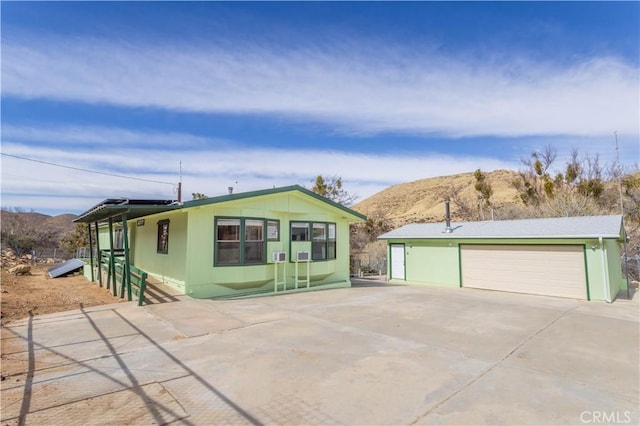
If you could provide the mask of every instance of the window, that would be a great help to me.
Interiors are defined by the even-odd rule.
[[[114,250],[122,250],[124,246],[123,245],[123,227],[122,229],[121,227],[114,230]]]
[[[309,241],[309,223],[305,222],[291,222],[291,241]]]
[[[170,221],[168,220],[162,220],[158,222],[157,241],[157,253],[164,254],[168,254],[169,225]]]
[[[229,265],[240,264],[240,245],[241,247],[240,233],[241,219],[220,219],[217,221],[216,238],[216,263],[222,265]]]
[[[268,220],[267,223],[267,237],[268,241],[278,241],[280,240],[279,235],[279,228],[280,222],[276,220]]]
[[[264,264],[265,260],[266,246],[264,237],[265,233],[266,221],[262,219],[228,218],[221,218],[216,220],[215,256],[214,265],[239,265]],[[276,220],[275,224],[280,224]]]
[[[336,223],[325,223],[291,222],[291,242],[302,241],[311,241],[311,256],[312,260],[324,260],[336,258]]]
[[[245,220],[245,226],[244,263],[248,264],[263,263],[265,255],[263,231],[264,229],[264,220]]]
[[[328,229],[327,252],[327,259],[336,259],[336,224],[327,224]]]
[[[317,223],[313,223],[312,260],[321,260],[327,258],[327,230],[325,224]]]

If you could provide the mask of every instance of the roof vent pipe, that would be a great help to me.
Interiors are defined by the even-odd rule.
[[[231,195],[233,194],[233,189],[235,189],[231,186],[229,186],[228,189],[228,194]]]
[[[446,222],[445,233],[451,233],[452,231],[451,225],[450,208],[450,202],[449,198],[445,198],[445,220]]]

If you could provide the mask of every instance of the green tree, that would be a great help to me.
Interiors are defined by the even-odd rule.
[[[525,205],[530,205],[537,206],[546,199],[551,198],[555,195],[555,179],[552,179],[549,170],[557,157],[557,153],[552,147],[548,146],[541,152],[534,152],[527,158],[523,158],[521,161],[524,167],[520,172],[520,178],[513,182],[514,187],[519,191],[521,199]]]
[[[474,185],[474,189],[478,192],[478,202],[480,214],[481,219],[484,220],[484,205],[491,207],[491,197],[493,193],[493,190],[490,183],[488,182],[486,174],[481,171],[481,169],[477,169],[474,174],[476,181]]]
[[[200,200],[208,198],[205,194],[197,192],[193,193],[192,194],[192,200]]]
[[[605,189],[605,183],[602,176],[603,168],[599,162],[598,156],[586,155],[582,157],[576,148],[572,150],[570,158],[565,164],[564,173],[558,172],[552,178],[551,169],[557,156],[556,150],[548,146],[543,152],[533,152],[530,157],[522,160],[524,168],[520,170],[520,178],[513,183],[515,188],[519,191],[519,195],[524,204],[528,206],[539,207],[560,196],[562,200],[557,204],[570,206],[573,200],[575,205],[568,210],[573,211],[583,205],[600,203],[600,199]]]
[[[351,205],[356,200],[357,196],[351,194],[343,188],[342,178],[335,175],[325,177],[319,174],[315,179],[313,187],[310,189],[315,193],[340,204],[347,206]]]
[[[74,256],[78,248],[89,247],[88,234],[88,225],[85,223],[77,223],[72,233],[62,238],[60,242],[61,245],[67,255]]]

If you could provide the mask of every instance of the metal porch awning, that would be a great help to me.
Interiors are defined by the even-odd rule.
[[[128,220],[133,219],[167,211],[179,209],[182,207],[176,200],[148,200],[121,198],[119,199],[107,199],[96,205],[78,216],[74,221],[80,223],[93,223],[105,221],[111,218],[116,221],[120,221],[124,214]]]
[[[133,219],[182,208],[181,204],[174,200],[153,200],[120,198],[118,199],[107,199],[91,208],[76,218],[74,222],[87,224],[90,249],[91,281],[95,281],[94,268],[97,262],[99,283],[102,287],[102,262],[100,258],[100,245],[98,235],[99,222],[108,222],[109,230],[109,245],[108,278],[111,282],[114,296],[116,295],[115,258],[113,235],[113,222],[121,222],[123,226],[124,269],[123,273],[128,289],[132,288],[130,275],[131,267],[128,239],[128,230],[127,221]],[[93,232],[95,232],[95,242],[99,258],[95,260],[93,251],[94,241]],[[94,225],[92,233],[92,223]]]

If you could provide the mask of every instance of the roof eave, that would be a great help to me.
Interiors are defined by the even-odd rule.
[[[470,236],[447,234],[445,235],[411,236],[380,236],[377,238],[381,240],[400,239],[413,239],[411,240],[420,239],[596,239],[600,238],[607,239],[622,239],[621,235],[610,234],[596,235],[532,235],[510,236]]]
[[[102,205],[77,217],[73,222],[80,223],[88,223],[101,222],[111,218],[120,218],[124,215],[126,215],[128,219],[134,219],[151,215],[180,209],[182,207],[176,203],[172,205],[150,206],[149,205],[129,206],[125,205],[119,206],[115,205],[111,206],[106,205]]]

